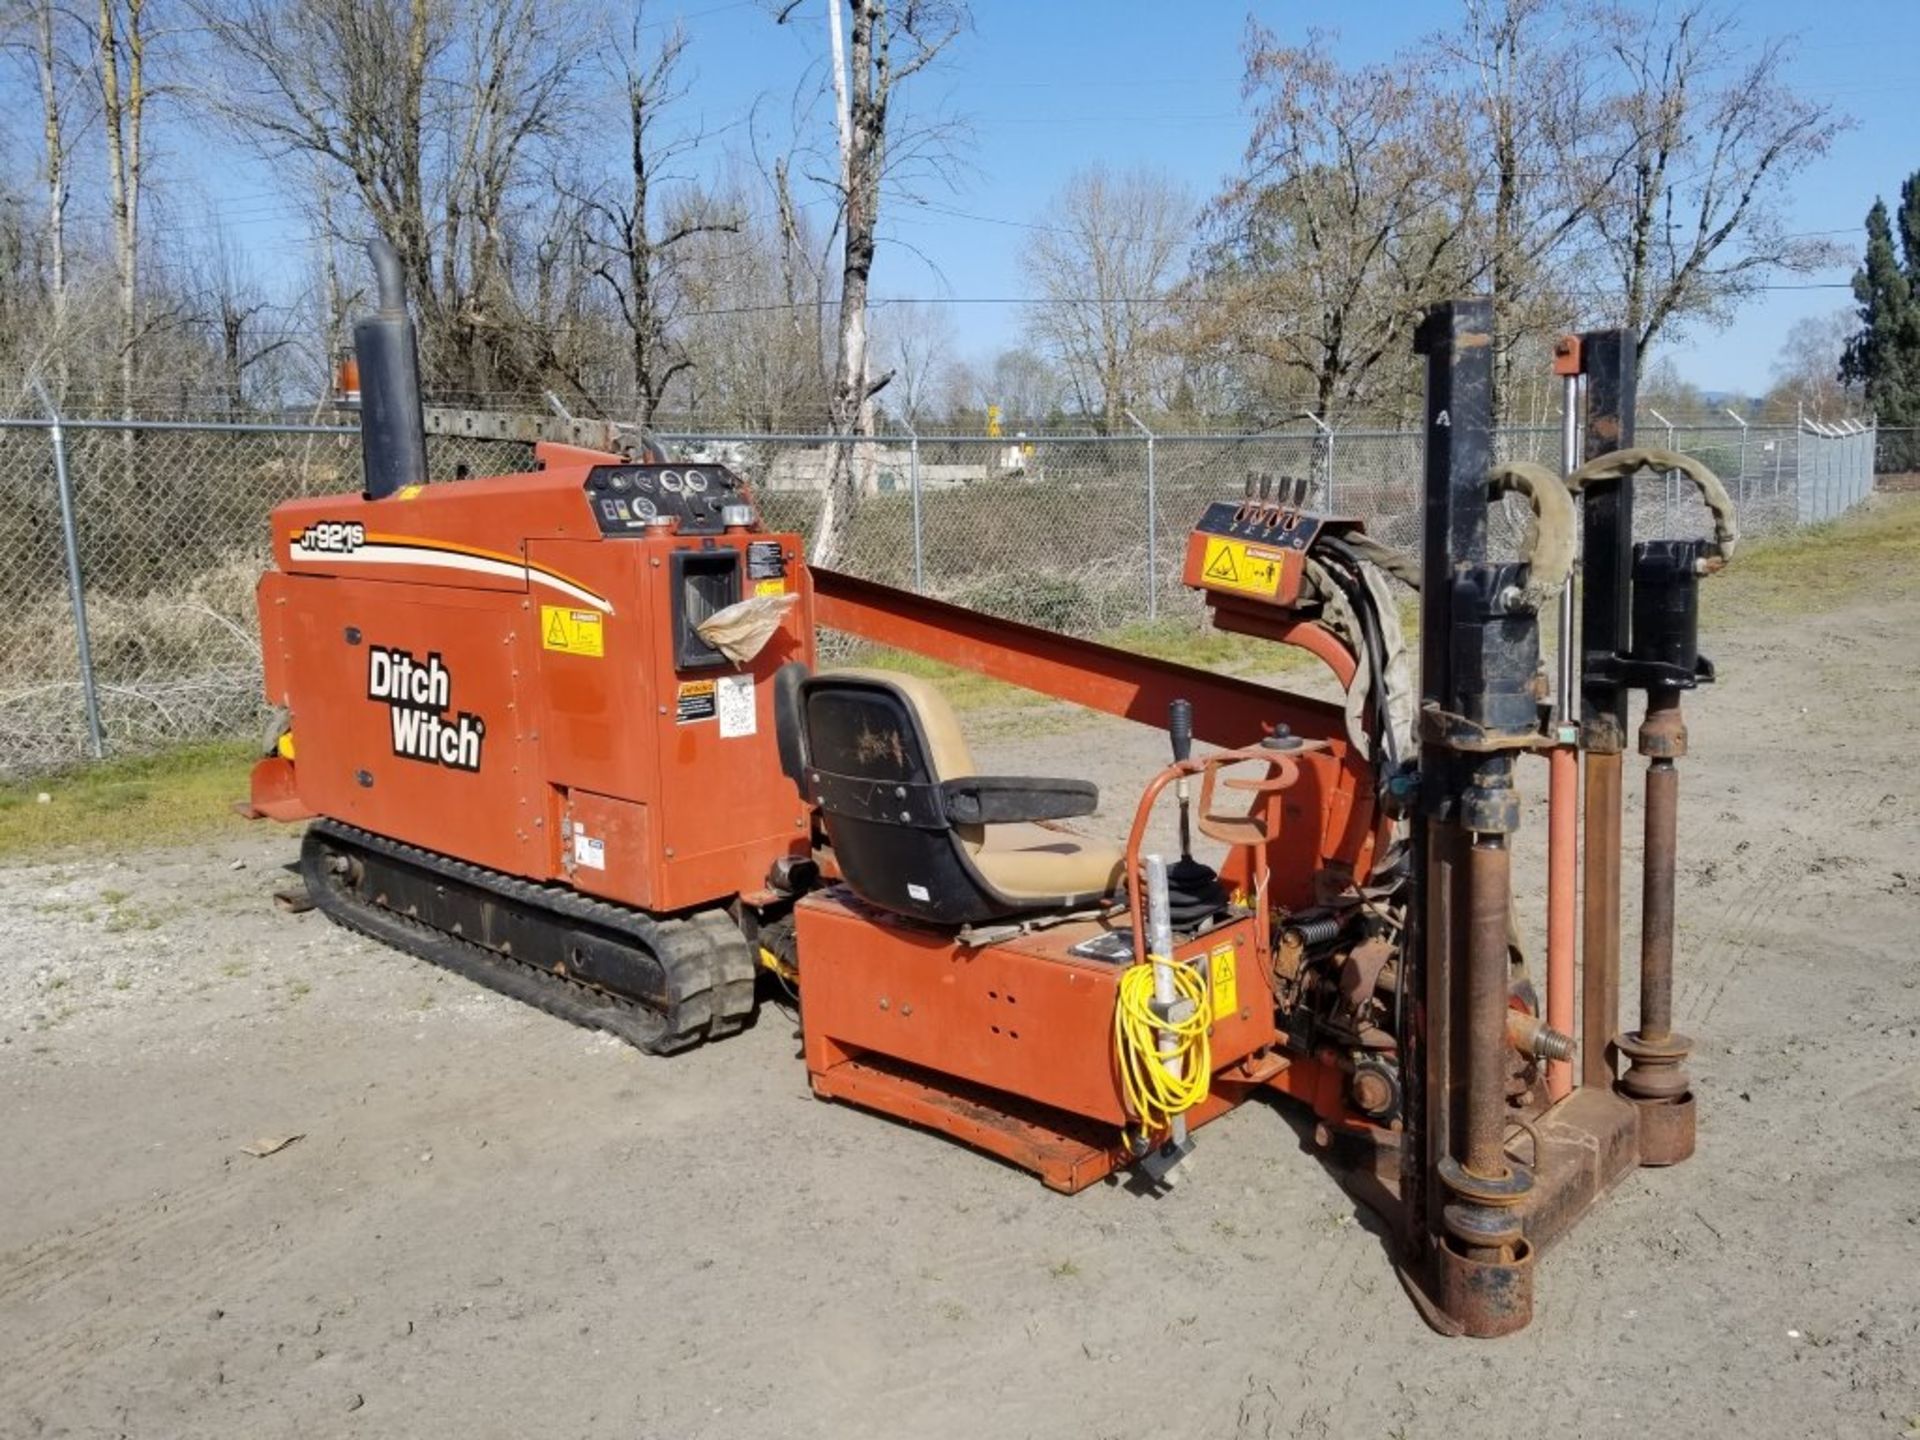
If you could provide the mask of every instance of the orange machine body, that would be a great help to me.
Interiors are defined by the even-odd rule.
[[[1035,929],[992,943],[968,943],[963,936],[874,909],[838,887],[808,896],[795,907],[806,1058],[814,1093],[868,1106],[956,1136],[1037,1173],[1050,1187],[1072,1192],[1129,1162],[1120,1137],[1130,1118],[1116,1067],[1113,1029],[1122,964],[1076,952],[1107,934],[1107,927],[1091,918]],[[1216,1019],[1210,1035],[1215,1068],[1234,1067],[1275,1043],[1273,1004],[1252,916],[1242,916],[1183,941],[1174,953],[1207,975]]]
[[[712,497],[697,535],[669,521],[643,524],[630,487],[657,482],[661,467],[634,466],[614,455],[543,445],[537,472],[410,488],[376,501],[356,495],[293,499],[274,510],[274,566],[259,584],[267,699],[288,711],[295,762],[273,755],[255,767],[254,807],[281,819],[317,814],[517,876],[552,881],[658,913],[763,893],[771,865],[810,851],[809,812],[778,766],[771,675],[788,660],[814,660],[799,537],[718,522],[718,501],[749,502],[738,482],[714,466],[665,470],[682,484],[694,468]],[[746,665],[735,665],[687,635],[706,612],[755,593],[797,595],[772,638]]]

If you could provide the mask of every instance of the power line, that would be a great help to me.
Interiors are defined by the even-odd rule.
[[[991,306],[1106,306],[1121,305],[1169,307],[1192,303],[1191,297],[1172,295],[1153,296],[900,296],[871,298],[867,307],[873,311],[902,306],[986,307]],[[823,299],[812,302],[770,302],[714,307],[680,312],[678,320],[722,318],[812,310],[838,310],[838,300]],[[1808,282],[1804,283],[1778,283],[1746,287],[1752,291],[1787,292],[1852,289],[1850,282]],[[327,332],[317,328],[288,328],[284,329],[254,329],[247,332],[253,339],[323,339]],[[549,325],[541,327],[554,334],[598,333],[589,327],[573,324]],[[173,324],[214,328],[220,323],[210,317],[178,317]],[[1255,300],[1241,303],[1240,309],[1282,309],[1284,307]],[[1615,292],[1593,291],[1586,298],[1610,298]]]

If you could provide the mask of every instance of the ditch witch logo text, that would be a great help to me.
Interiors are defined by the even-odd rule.
[[[438,652],[431,652],[424,663],[407,651],[375,646],[369,650],[368,698],[390,706],[392,748],[394,755],[472,772],[479,771],[486,723],[478,715],[463,711],[450,721],[446,714],[451,704],[451,677]]]

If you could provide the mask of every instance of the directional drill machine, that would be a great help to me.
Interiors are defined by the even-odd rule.
[[[1631,544],[1632,476],[1683,458],[1631,448],[1632,346],[1610,331],[1565,345],[1568,396],[1587,377],[1587,460],[1561,473],[1492,463],[1487,301],[1438,306],[1418,335],[1429,371],[1423,555],[1387,552],[1354,519],[1314,513],[1306,486],[1286,481],[1209,505],[1188,541],[1185,573],[1218,627],[1303,649],[1329,669],[1346,699],[1334,704],[1056,634],[804,564],[798,535],[765,531],[747,486],[721,466],[672,462],[648,445],[539,444],[532,473],[429,484],[412,332],[392,254],[376,245],[381,310],[357,327],[367,479],[363,494],[290,500],[273,513],[274,566],[259,585],[267,694],[279,720],[253,778],[251,813],[306,823],[301,862],[308,894],[333,919],[556,1014],[667,1053],[746,1024],[762,970],[799,985],[807,1073],[815,1093],[943,1132],[1073,1192],[1119,1170],[1170,1183],[1201,1125],[1263,1091],[1300,1101],[1354,1189],[1398,1228],[1408,1288],[1433,1324],[1452,1333],[1500,1335],[1530,1318],[1534,1255],[1631,1168],[1685,1159],[1694,1135],[1685,1038],[1671,1032],[1674,831],[1681,694],[1712,675],[1696,649],[1696,586],[1732,552],[1733,519],[1713,476],[1685,462],[1716,513],[1713,541]],[[816,626],[936,659],[1171,732],[1174,761],[1144,785],[1122,846],[1089,839],[1062,824],[1095,811],[1095,787],[1078,779],[982,774],[937,686],[899,672],[818,668]],[[1640,1026],[1618,1034],[1621,765],[1630,692],[1650,696],[1638,743],[1649,764]],[[1545,995],[1521,959],[1509,890],[1517,770],[1545,756],[1552,813]],[[1488,560],[1488,510],[1519,494],[1536,516],[1525,560]],[[1582,974],[1574,972],[1575,785],[1584,763],[1587,873]],[[1149,825],[1163,797],[1178,805],[1181,855],[1149,854]],[[1418,685],[1390,582],[1419,587]],[[1559,607],[1560,683],[1541,671],[1538,617]],[[1566,586],[1579,526],[1587,557],[1578,644]]]

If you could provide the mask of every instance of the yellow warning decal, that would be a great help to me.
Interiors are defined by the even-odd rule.
[[[1228,1017],[1238,1012],[1236,947],[1231,941],[1214,946],[1209,955],[1209,976],[1212,992],[1212,1011],[1216,1019]]]
[[[400,488],[395,491],[392,498],[400,500],[411,500],[421,494],[426,487],[421,484],[411,484]]]
[[[1243,541],[1208,537],[1203,566],[1203,578],[1210,588],[1230,589],[1258,595],[1275,596],[1279,590],[1287,556],[1287,552],[1251,545]]]
[[[714,718],[718,710],[716,681],[709,679],[694,681],[680,681],[677,687],[676,724],[683,724]]]
[[[545,649],[600,659],[604,653],[604,640],[602,616],[596,612],[559,606],[541,605],[542,644]]]
[[[755,583],[754,592],[756,596],[779,596],[787,593],[787,581],[783,578],[761,579]]]

